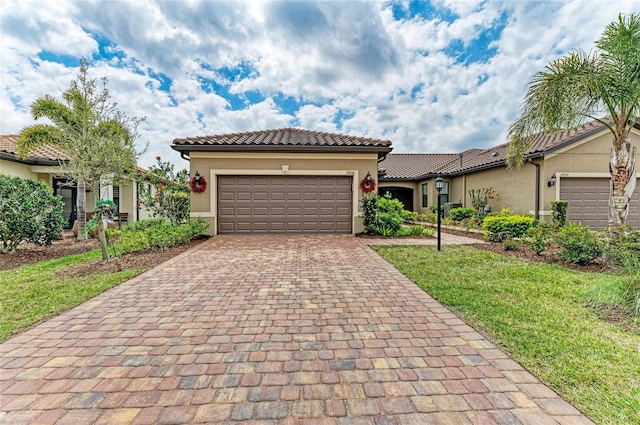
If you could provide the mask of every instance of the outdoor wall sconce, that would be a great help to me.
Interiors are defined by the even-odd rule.
[[[615,210],[619,213],[622,213],[627,207],[627,198],[624,196],[614,196],[613,198],[614,206]]]
[[[437,250],[441,252],[441,198],[440,193],[444,186],[444,181],[442,177],[438,176],[435,180],[435,187],[438,193],[437,212],[437,234],[438,232],[437,241]]]
[[[549,181],[548,182],[548,187],[556,186],[555,185],[557,181],[557,178],[555,174],[555,172],[551,177]]]
[[[201,180],[201,176],[197,170],[196,171],[196,172],[194,176],[194,180],[196,184],[199,184]]]
[[[372,177],[370,173],[371,172],[368,172],[365,179],[366,181],[366,185],[369,186],[371,185]]]

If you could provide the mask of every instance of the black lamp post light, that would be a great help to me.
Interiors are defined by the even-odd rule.
[[[437,247],[438,251],[441,251],[441,198],[440,194],[443,187],[444,179],[439,175],[435,180],[435,188],[438,193],[437,210],[437,234],[438,232],[437,241]]]

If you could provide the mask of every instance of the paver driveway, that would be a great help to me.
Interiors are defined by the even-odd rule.
[[[0,423],[70,424],[115,423],[153,424],[198,423],[323,424],[578,424],[590,422],[453,314],[428,296],[366,246],[369,241],[350,236],[219,236],[186,253],[2,344]]]

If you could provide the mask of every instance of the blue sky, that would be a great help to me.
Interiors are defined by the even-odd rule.
[[[77,73],[81,56],[90,59],[92,77],[108,76],[112,99],[129,116],[146,117],[139,138],[140,146],[149,145],[139,164],[148,167],[158,154],[182,167],[188,166],[169,146],[173,138],[287,127],[294,127],[392,140],[395,152],[453,152],[505,143],[506,128],[516,116],[530,76],[567,51],[578,48],[590,50],[605,26],[621,13],[640,11],[640,1],[462,1],[442,0],[420,1],[119,1],[69,1],[43,2],[8,0],[0,12],[0,75],[3,93],[0,97],[1,133],[12,134],[33,123],[28,107],[34,100],[47,94],[58,97]]]

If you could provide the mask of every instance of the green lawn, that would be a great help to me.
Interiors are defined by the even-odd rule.
[[[463,246],[445,247],[440,253],[432,247],[418,246],[379,246],[374,249],[433,297],[456,312],[472,326],[483,330],[513,358],[598,424],[640,424],[640,336],[600,320],[585,304],[585,292],[597,281],[605,283],[617,277],[605,274],[579,272],[559,267],[521,260]]]
[[[57,315],[142,272],[142,270],[127,270],[122,272],[93,274],[88,276],[72,278],[64,278],[64,267],[100,258],[100,251],[96,250],[91,252],[23,266],[12,270],[0,271],[0,342],[4,341],[14,333],[29,327],[47,318]]]

